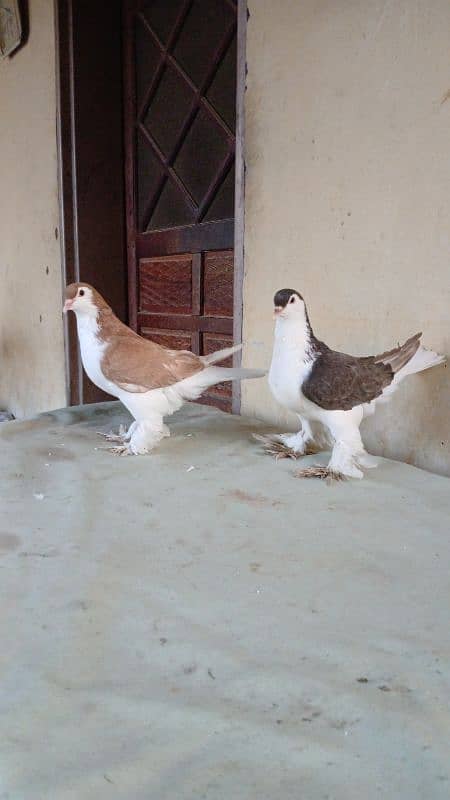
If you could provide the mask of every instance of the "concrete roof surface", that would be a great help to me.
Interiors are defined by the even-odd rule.
[[[151,456],[120,458],[103,451],[95,430],[108,430],[129,418],[119,403],[52,411],[26,422],[10,422],[0,425],[2,514],[0,533],[1,648],[0,653],[1,737],[0,800],[379,800],[448,800],[450,793],[449,622],[450,480],[386,459],[363,480],[333,485],[293,478],[294,462],[270,460],[249,437],[264,424],[191,404],[168,421],[173,434]]]

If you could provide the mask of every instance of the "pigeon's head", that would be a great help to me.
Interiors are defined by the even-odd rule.
[[[284,289],[277,291],[274,297],[274,319],[288,319],[305,318],[305,304],[303,298],[296,290],[290,289]]]
[[[95,316],[99,310],[99,303],[98,298],[102,299],[93,287],[85,283],[72,283],[65,288],[65,301],[63,311],[65,313],[70,310],[74,311],[77,314],[83,314],[91,316]]]

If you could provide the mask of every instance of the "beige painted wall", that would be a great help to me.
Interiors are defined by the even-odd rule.
[[[63,332],[61,317],[61,267],[60,244],[54,233],[59,225],[57,169],[55,58],[55,39],[53,2],[49,0],[29,0],[30,36],[27,45],[11,58],[0,62],[0,139],[1,143],[0,184],[0,407],[7,408],[19,417],[66,404]]]
[[[305,295],[315,333],[333,347],[357,354],[380,352],[422,329],[426,345],[450,355],[450,5],[448,0],[288,0],[249,0],[248,45],[248,87],[246,95],[246,206],[244,316],[245,364],[270,363],[272,340],[271,304],[274,290],[285,287],[297,288]],[[450,368],[441,367],[406,380],[391,403],[364,424],[363,433],[370,450],[450,475]],[[250,381],[243,384],[243,411],[285,424],[293,423],[277,406],[262,382]]]

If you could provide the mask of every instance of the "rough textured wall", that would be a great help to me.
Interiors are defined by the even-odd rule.
[[[316,334],[332,346],[357,354],[379,352],[423,329],[425,344],[450,355],[450,50],[448,41],[450,6],[447,0],[398,0],[394,3],[372,0],[249,0],[246,112],[246,206],[244,316],[245,364],[269,364],[272,344],[271,299],[276,288],[295,287],[305,295]],[[407,380],[389,405],[383,408],[362,429],[369,449],[445,474],[450,474],[450,368],[440,367]],[[279,409],[261,381],[243,383],[243,411],[285,424],[294,422]]]
[[[63,332],[61,317],[61,272],[60,243],[54,234],[59,225],[57,165],[54,10],[52,0],[29,0],[30,32],[28,43],[11,58],[0,62],[0,139],[1,143],[0,198],[0,406],[8,408],[19,417],[65,404],[65,382]]]

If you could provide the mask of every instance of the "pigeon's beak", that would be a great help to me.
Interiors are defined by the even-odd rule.
[[[281,313],[283,311],[283,307],[281,306],[275,306],[274,309],[273,315],[273,319],[277,319],[277,318]]]
[[[66,299],[66,300],[63,307],[63,313],[67,313],[72,307],[74,300],[72,299]]]

